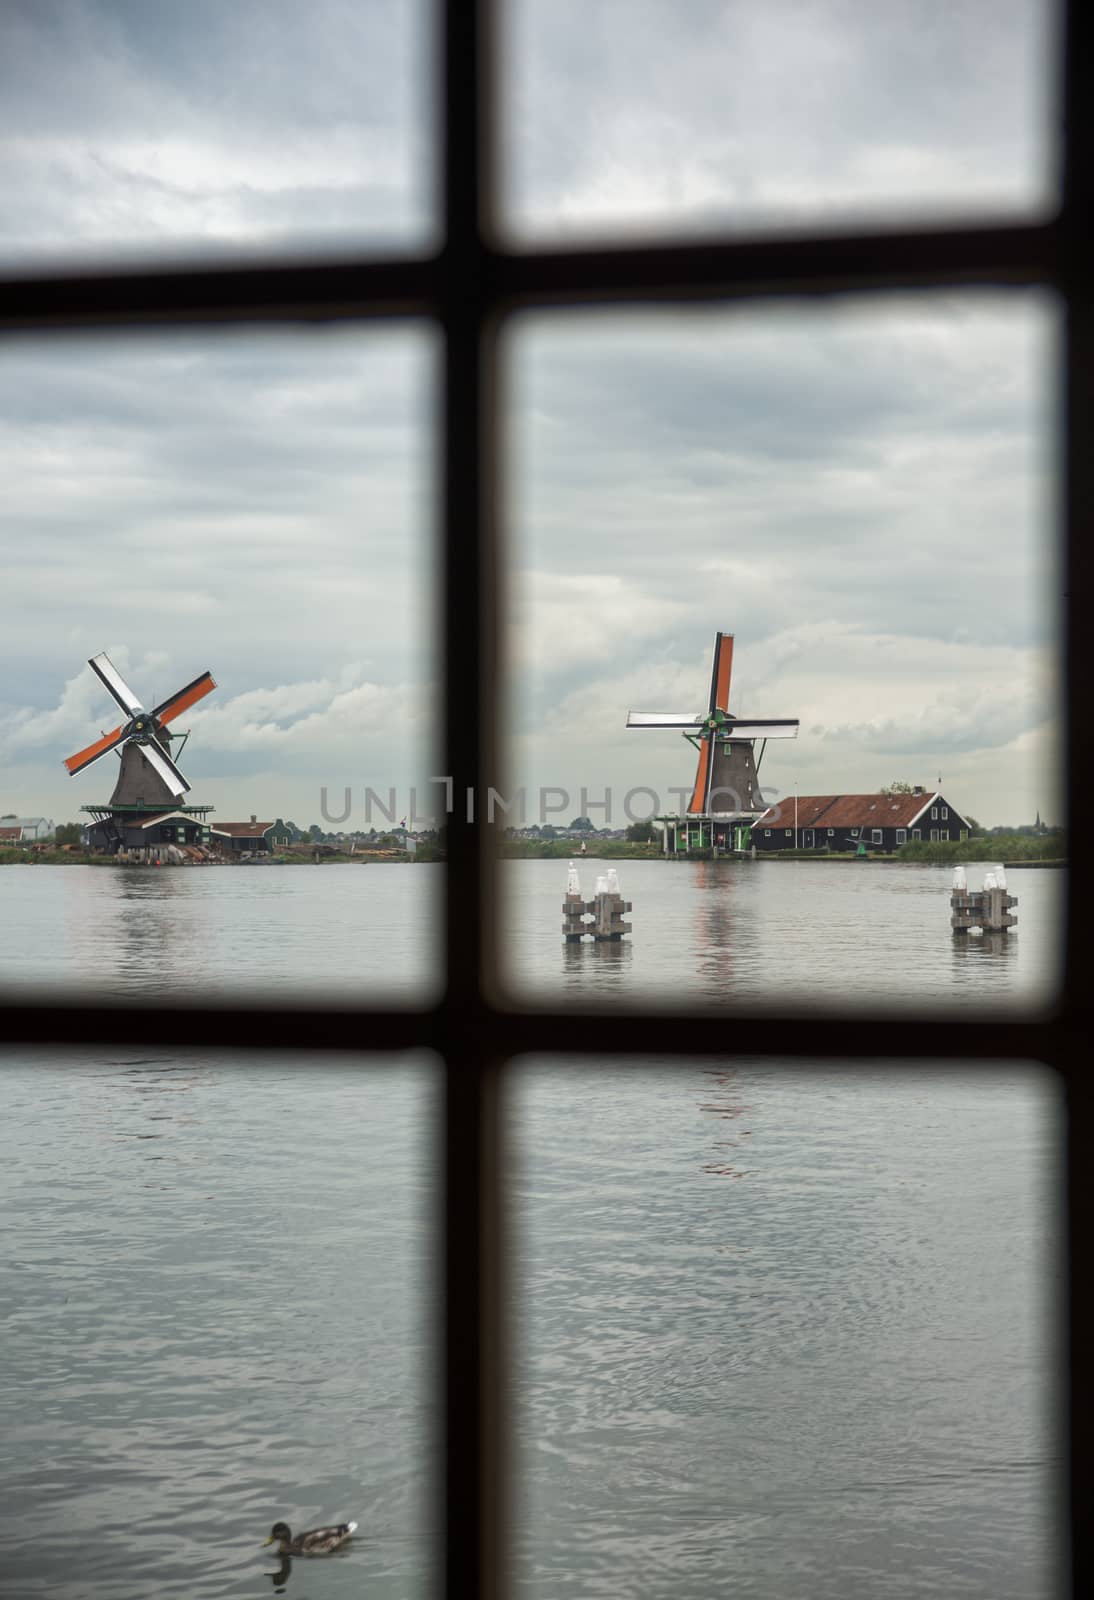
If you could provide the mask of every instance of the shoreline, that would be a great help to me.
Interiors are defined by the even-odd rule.
[[[851,854],[783,851],[760,853],[756,856],[714,855],[708,850],[668,856],[659,851],[630,850],[588,851],[585,855],[536,849],[524,851],[502,850],[499,861],[532,860],[574,861],[579,864],[602,860],[660,861],[670,865],[698,861],[737,865],[790,860],[817,864],[854,862],[876,866],[936,867],[1002,865],[1006,871],[1034,868],[1067,869],[1069,858],[1009,858],[1000,854],[942,861],[901,858],[900,853],[862,857]],[[209,868],[293,867],[319,865],[363,865],[445,864],[445,856],[405,853],[371,855],[332,853],[319,856],[271,856],[240,860],[215,860],[176,862],[132,862],[113,857],[88,853],[34,852],[0,852],[0,866],[90,866],[109,869],[131,868],[165,870]]]

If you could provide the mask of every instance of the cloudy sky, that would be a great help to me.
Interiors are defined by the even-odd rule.
[[[931,295],[702,312],[528,318],[508,333],[511,783],[604,791],[688,783],[693,761],[677,735],[624,733],[626,710],[700,710],[716,628],[737,635],[732,710],[803,719],[799,741],[769,748],[763,777],[782,793],[873,789],[893,778],[943,783],[952,799],[988,823],[1059,815],[1055,638],[1059,586],[1053,477],[1058,311],[1046,295]],[[11,340],[0,354],[0,462],[5,490],[0,588],[0,810],[68,817],[110,793],[112,758],[70,780],[59,763],[116,720],[85,659],[105,647],[140,692],[159,699],[208,666],[220,687],[192,716],[183,770],[219,815],[319,817],[319,790],[398,789],[438,770],[431,572],[435,348],[428,330],[405,325],[357,331]],[[524,0],[510,7],[503,64],[506,224],[521,242],[684,229],[786,229],[1044,213],[1054,198],[1052,35],[1046,8],[1030,3],[773,3]],[[429,10],[424,4],[31,0],[0,12],[0,266],[308,250],[428,248],[431,237]]]

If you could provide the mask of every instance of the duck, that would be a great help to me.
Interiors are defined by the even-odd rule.
[[[284,1521],[274,1523],[269,1536],[263,1542],[264,1547],[276,1544],[280,1555],[306,1555],[330,1553],[340,1548],[350,1540],[358,1525],[356,1521],[316,1528],[293,1536],[289,1527]]]

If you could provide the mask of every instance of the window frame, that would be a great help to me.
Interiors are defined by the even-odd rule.
[[[440,606],[445,765],[457,793],[505,787],[499,756],[498,615],[505,574],[499,527],[499,335],[507,318],[521,310],[588,306],[762,303],[789,295],[846,297],[947,288],[1050,286],[1067,313],[1063,362],[1063,657],[1069,684],[1089,682],[1094,581],[1087,525],[1094,519],[1094,256],[1091,245],[1094,8],[1062,0],[1064,52],[1059,123],[1065,129],[1061,205],[1055,214],[957,227],[936,225],[777,237],[744,236],[518,250],[502,241],[494,224],[497,139],[494,6],[487,0],[451,0],[439,10],[437,162],[443,196],[442,243],[433,255],[406,259],[370,258],[23,274],[0,280],[0,328],[21,336],[99,328],[329,324],[403,317],[431,321],[442,334]],[[828,1062],[891,1059],[907,1064],[1038,1061],[1057,1072],[1067,1092],[1069,1150],[1085,1152],[1094,1126],[1084,1044],[1089,1027],[1081,917],[1094,887],[1085,839],[1071,837],[1061,996],[1053,1010],[1014,1018],[905,1016],[788,1006],[706,1015],[692,1007],[579,1012],[571,1006],[517,1008],[496,983],[494,832],[475,810],[450,816],[443,931],[446,986],[438,1003],[423,1011],[245,1002],[156,1007],[157,1027],[181,1045],[223,1053],[238,1048],[361,1056],[424,1048],[438,1053],[443,1077],[437,1229],[442,1243],[440,1560],[444,1594],[498,1600],[507,1593],[508,1457],[503,1096],[506,1062],[530,1053],[589,1058],[766,1056]],[[147,1043],[146,1006],[76,997],[47,1001],[0,994],[0,1042],[10,1047]],[[1077,1594],[1094,1576],[1094,1524],[1081,1513],[1090,1500],[1093,1320],[1082,1294],[1070,1295],[1067,1339],[1072,1424],[1068,1439],[1072,1516],[1069,1570]],[[1073,693],[1066,699],[1066,806],[1073,819],[1093,773],[1094,697]],[[1065,1171],[1069,1282],[1084,1282],[1083,1244],[1094,1221],[1091,1163],[1077,1158]]]

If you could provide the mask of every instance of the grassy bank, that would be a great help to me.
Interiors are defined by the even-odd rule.
[[[1009,865],[1018,864],[1058,863],[1067,858],[1067,837],[1062,834],[1042,836],[1009,833],[977,836],[963,841],[912,841],[903,846],[899,853],[899,860],[939,865],[950,865],[974,862],[1004,862]]]
[[[503,840],[500,853],[502,859],[652,859],[660,856],[663,852],[659,843],[635,843],[623,840],[587,840],[585,857],[581,857],[581,840],[552,840],[542,841],[532,840]]]

